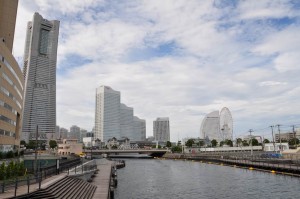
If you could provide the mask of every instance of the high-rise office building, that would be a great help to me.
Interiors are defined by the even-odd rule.
[[[94,136],[96,139],[100,139],[102,141],[106,141],[111,138],[115,137],[118,138],[120,137],[120,92],[116,91],[111,88],[107,86],[100,86],[100,87],[96,89],[96,98],[95,121],[95,129]]]
[[[68,137],[68,133],[69,135],[68,129],[61,127],[60,128],[60,139],[67,139]]]
[[[80,141],[80,129],[81,131],[80,127],[79,127],[75,125],[74,125],[70,127],[70,131],[69,138],[74,139],[78,139],[76,140]]]
[[[154,121],[153,122],[153,134],[156,142],[157,141],[170,141],[170,135],[169,118],[167,117],[161,117],[163,118],[158,118]]]
[[[126,106],[125,104],[121,104],[120,107],[120,133],[121,133],[120,137],[128,137],[131,141],[134,136],[133,125],[133,108],[131,107]]]
[[[23,72],[25,81],[24,96],[23,122],[22,131],[24,140],[34,139],[36,130],[38,125],[38,132],[40,137],[52,137],[55,132],[56,122],[56,71],[57,51],[59,28],[59,21],[55,20],[49,21],[37,13],[35,13],[32,21],[27,23],[27,31],[24,56],[24,65]]]
[[[12,48],[14,36],[15,24],[18,2],[17,0],[1,0],[0,3],[0,151],[4,152],[11,151],[19,149],[20,141],[21,124],[23,101],[23,88],[24,82],[23,78],[22,73],[18,64],[12,54]]]
[[[133,118],[133,133],[131,138],[130,136],[130,140],[137,141],[145,141],[146,139],[146,121],[135,116]]]

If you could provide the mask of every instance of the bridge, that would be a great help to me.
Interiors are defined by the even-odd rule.
[[[109,158],[109,155],[114,155],[129,154],[133,154],[131,155],[138,154],[146,154],[153,157],[160,157],[164,155],[164,154],[170,150],[166,149],[109,149],[111,150],[107,149],[86,149],[82,151],[89,156],[92,152],[92,155],[102,155],[106,154]]]

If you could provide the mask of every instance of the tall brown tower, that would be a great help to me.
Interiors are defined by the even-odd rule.
[[[0,38],[2,42],[3,40],[5,44],[10,51],[11,53],[12,51],[14,37],[15,27],[17,11],[18,4],[18,0],[0,0]]]

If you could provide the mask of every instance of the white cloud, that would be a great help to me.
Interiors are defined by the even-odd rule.
[[[246,131],[250,128],[266,127],[275,120],[279,122],[295,122],[286,117],[291,113],[300,112],[300,105],[296,99],[299,95],[298,80],[300,73],[298,65],[299,61],[299,24],[295,22],[283,28],[277,29],[267,24],[257,24],[254,19],[263,20],[284,17],[298,17],[297,13],[290,5],[281,1],[241,1],[233,10],[214,7],[213,1],[141,1],[130,1],[116,3],[104,1],[40,1],[20,1],[14,50],[16,56],[23,57],[26,24],[36,10],[50,20],[58,18],[61,22],[58,55],[57,102],[57,124],[67,128],[74,124],[89,130],[94,126],[95,88],[101,85],[108,85],[121,92],[123,102],[127,105],[133,107],[136,115],[147,120],[147,135],[152,135],[152,121],[157,117],[171,117],[171,140],[184,137],[198,137],[201,121],[205,114],[226,106],[232,111],[236,134]],[[138,61],[128,59],[133,51],[147,50],[158,51]],[[82,61],[75,63],[73,58],[88,59],[89,63]],[[171,49],[159,48],[169,43]],[[255,43],[248,39],[256,38]],[[220,29],[221,24],[226,27]],[[239,23],[241,19],[245,23]]]

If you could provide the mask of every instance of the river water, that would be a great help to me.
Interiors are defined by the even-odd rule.
[[[237,199],[241,198],[246,199],[268,199],[289,199],[300,198],[300,178],[286,176],[269,173],[231,167],[208,164],[197,162],[174,160],[142,159],[125,159],[126,163],[126,167],[118,170],[118,186],[115,191],[115,198],[118,199],[190,199],[230,199]]]

